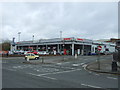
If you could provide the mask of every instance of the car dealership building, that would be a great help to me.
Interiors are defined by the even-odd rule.
[[[27,51],[31,50],[44,51],[51,53],[55,51],[57,51],[55,52],[59,54],[64,53],[65,55],[69,54],[67,55],[76,55],[74,54],[83,55],[88,55],[90,53],[96,53],[97,49],[97,46],[100,45],[102,46],[102,51],[106,51],[106,49],[109,49],[110,52],[114,52],[115,48],[115,44],[113,43],[101,42],[95,41],[88,39],[76,38],[73,37],[69,38],[61,38],[45,39],[41,39],[32,41],[28,41],[14,42],[14,39],[11,45],[11,51],[20,50]]]

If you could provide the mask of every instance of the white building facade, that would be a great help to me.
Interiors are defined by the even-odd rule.
[[[69,38],[61,38],[63,39],[59,38],[47,39],[42,39],[34,41],[26,41],[16,42],[13,46],[13,42],[11,45],[11,51],[17,50],[30,51],[28,50],[44,51],[51,53],[54,51],[56,51],[56,54],[63,54],[61,53],[68,55],[76,55],[74,54],[83,55],[88,55],[94,53],[98,52],[97,51],[97,47],[98,45],[102,46],[102,50],[99,52],[104,53],[107,51],[111,52],[111,53],[115,51],[115,44],[111,43],[100,42],[91,40],[90,39],[86,39],[78,38],[71,37]]]

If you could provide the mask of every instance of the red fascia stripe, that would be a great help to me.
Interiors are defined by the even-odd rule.
[[[64,40],[71,40],[73,38],[64,38]]]
[[[77,40],[83,41],[84,39],[77,38]]]

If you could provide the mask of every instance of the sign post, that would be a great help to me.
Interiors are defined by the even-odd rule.
[[[98,64],[98,70],[100,70],[100,51],[102,50],[102,46],[99,45],[97,48],[98,50],[98,56],[97,60]]]
[[[29,57],[27,57],[27,61],[29,61]]]

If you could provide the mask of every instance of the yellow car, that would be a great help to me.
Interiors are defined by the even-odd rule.
[[[25,55],[25,59],[27,60],[27,58],[32,59],[39,59],[39,55],[36,55],[32,53],[29,53]]]

